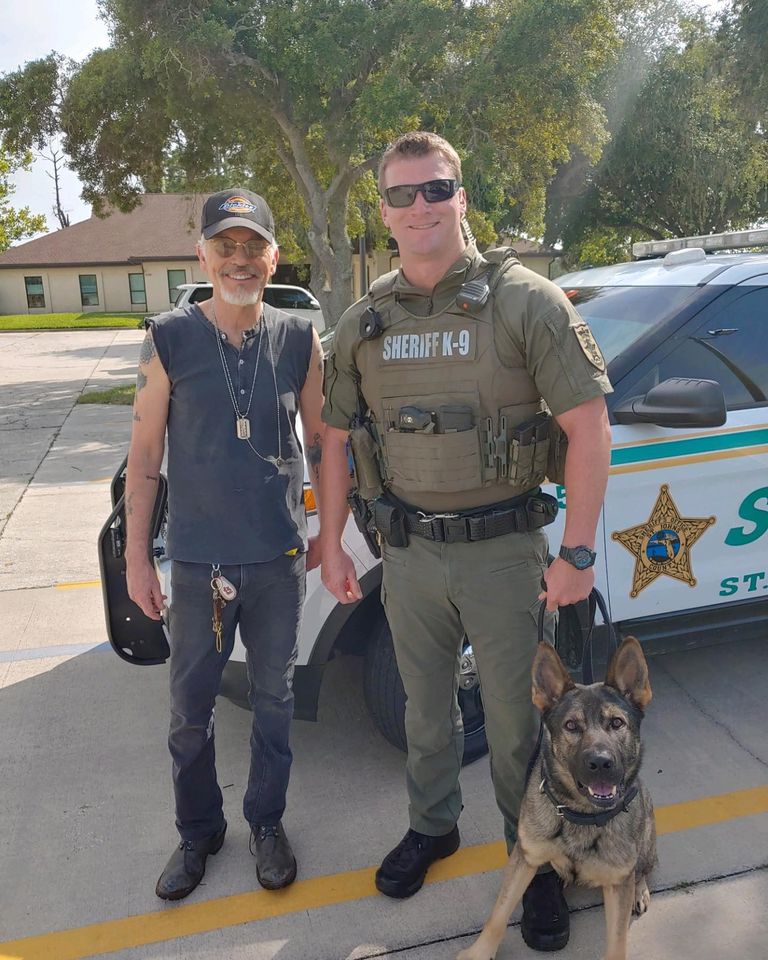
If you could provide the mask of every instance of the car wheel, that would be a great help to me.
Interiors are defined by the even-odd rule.
[[[367,706],[376,727],[389,742],[403,751],[407,750],[404,719],[406,697],[396,662],[390,629],[382,610],[375,622],[366,650],[364,669],[364,695]],[[458,697],[463,716],[465,737],[463,763],[467,765],[487,753],[484,710],[472,650],[466,639],[460,662],[460,676]]]

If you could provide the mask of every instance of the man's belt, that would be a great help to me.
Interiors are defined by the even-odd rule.
[[[506,504],[502,507],[492,506],[481,511],[430,513],[423,511],[413,512],[405,507],[382,504],[375,512],[376,526],[383,538],[393,546],[407,546],[407,534],[438,542],[474,542],[493,538],[513,532],[526,532],[545,526],[554,520],[558,510],[557,499],[539,491],[520,498],[513,504]]]

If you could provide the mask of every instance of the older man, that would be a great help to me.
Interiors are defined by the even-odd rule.
[[[180,842],[158,880],[156,894],[166,900],[186,897],[203,878],[207,856],[220,850],[227,827],[215,769],[214,705],[237,625],[246,650],[252,712],[250,771],[243,803],[260,885],[273,890],[290,884],[296,876],[296,861],[282,825],[292,755],[288,742],[293,703],[291,686],[307,568],[317,563],[315,545],[307,541],[303,496],[304,465],[296,421],[299,412],[312,482],[318,482],[322,440],[322,350],[310,323],[262,304],[263,289],[277,268],[278,254],[272,213],[263,197],[238,187],[209,196],[203,208],[198,257],[214,288],[211,300],[154,318],[141,349],[126,484],[128,590],[145,615],[158,620],[166,603],[148,553],[149,526],[167,434],[169,493],[167,552],[172,561],[169,622],[171,719],[169,740]]]

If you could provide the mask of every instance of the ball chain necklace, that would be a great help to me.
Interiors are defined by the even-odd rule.
[[[282,450],[280,424],[279,396],[277,387],[275,366],[270,334],[266,318],[262,313],[253,378],[247,406],[244,412],[241,412],[236,396],[233,384],[221,342],[224,335],[221,331],[216,320],[215,311],[212,310],[212,319],[216,332],[216,340],[221,363],[225,376],[231,401],[235,415],[236,436],[240,439],[245,441],[254,453],[263,461],[269,463],[278,468],[282,467],[285,462],[282,456]],[[258,372],[261,353],[262,329],[266,337],[269,353],[273,380],[276,410],[276,420],[278,457],[262,455],[253,445],[250,440],[251,430],[248,416],[251,406]]]

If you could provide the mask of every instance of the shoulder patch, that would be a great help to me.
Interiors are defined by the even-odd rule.
[[[586,323],[579,323],[572,328],[577,337],[580,347],[591,364],[600,371],[604,371],[606,366],[604,358],[600,349],[589,327]]]

